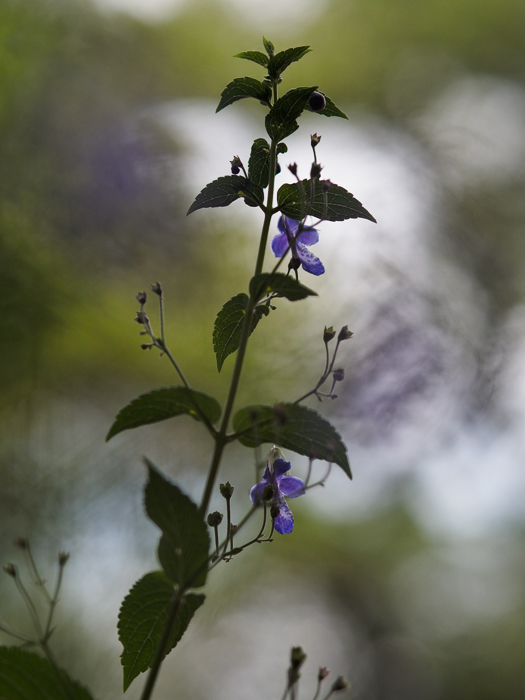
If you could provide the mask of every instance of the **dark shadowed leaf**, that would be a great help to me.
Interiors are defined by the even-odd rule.
[[[347,115],[338,108],[330,98],[324,95],[326,102],[326,107],[322,110],[312,110],[307,102],[307,104],[304,109],[318,114],[329,117],[336,116],[344,119],[348,119]]]
[[[145,490],[145,509],[150,519],[162,530],[165,541],[163,551],[166,562],[170,553],[167,575],[176,583],[183,587],[196,587],[204,585],[207,575],[207,569],[204,565],[207,559],[210,542],[207,526],[195,503],[174,484],[165,477],[150,461],[146,459],[149,475]]]
[[[106,441],[121,431],[165,420],[172,417],[185,414],[189,415],[197,421],[201,421],[203,416],[211,425],[219,419],[222,410],[216,399],[205,394],[185,387],[168,387],[151,391],[136,398],[119,412],[106,437]]]
[[[312,216],[331,221],[341,221],[352,218],[361,218],[376,222],[375,218],[371,215],[353,195],[338,185],[334,185],[327,191],[327,205],[326,210],[323,190],[321,182],[316,182],[315,194],[312,208],[307,213]],[[282,213],[292,219],[299,220],[304,213],[305,207],[301,200],[301,186],[297,183],[283,185],[279,188],[277,196],[278,204]],[[303,192],[310,192],[311,180],[302,180]]]
[[[124,670],[124,692],[138,675],[150,668],[163,633],[169,611],[175,596],[175,588],[162,571],[155,571],[147,574],[135,584],[123,601],[120,609],[118,627],[119,638],[124,648],[120,659]],[[195,611],[204,603],[205,595],[188,594],[183,597],[177,612],[167,647],[165,656],[175,647],[187,628]]]
[[[268,56],[258,51],[246,51],[234,55],[234,57],[240,58],[252,61],[264,67],[268,65],[269,60]]]
[[[318,87],[302,87],[293,89],[277,100],[266,117],[265,122],[266,129],[268,134],[271,138],[279,141],[285,138],[297,130],[298,126],[296,121],[304,109],[311,95]]]
[[[215,321],[213,335],[213,345],[216,356],[218,371],[220,372],[226,357],[237,350],[239,346],[242,330],[243,321],[248,307],[249,298],[246,294],[242,293],[232,298],[226,303],[218,314]],[[254,331],[259,321],[263,315],[267,316],[270,310],[266,305],[255,309],[250,330],[250,334]]]
[[[0,647],[0,700],[92,700],[93,697],[86,688],[69,678],[65,671],[59,670],[60,678],[54,667],[47,659],[19,647]]]
[[[300,60],[304,56],[312,50],[307,46],[300,46],[302,47],[290,48],[280,52],[271,58],[268,64],[268,73],[271,77],[276,78],[293,62]]]
[[[270,87],[260,81],[250,77],[243,77],[235,79],[226,86],[221,95],[220,102],[215,112],[218,112],[227,106],[239,100],[250,97],[254,98],[270,106],[270,102],[272,94]]]
[[[251,297],[257,301],[262,298],[273,292],[292,301],[301,300],[309,296],[316,296],[317,293],[303,285],[296,279],[281,273],[262,273],[252,278],[249,287]]]
[[[258,138],[253,143],[249,160],[248,173],[250,181],[263,188],[267,187],[269,183],[270,163],[270,146],[264,138]],[[277,154],[285,153],[288,149],[284,143],[279,143],[277,147]]]
[[[233,420],[234,431],[241,434],[238,439],[241,443],[249,447],[256,447],[264,443],[273,443],[283,448],[291,450],[299,454],[337,464],[352,478],[350,466],[347,455],[347,450],[339,434],[329,422],[313,410],[298,404],[278,404],[272,407],[257,405],[249,406],[238,411]]]
[[[241,176],[235,175],[230,175],[221,177],[205,186],[205,187],[199,194],[189,209],[187,215],[201,208],[209,208],[226,207],[234,201],[240,198],[244,198],[247,205],[252,206],[258,206],[263,203],[264,195],[262,188]]]

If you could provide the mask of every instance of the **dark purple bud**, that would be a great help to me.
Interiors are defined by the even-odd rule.
[[[329,191],[333,186],[333,183],[328,179],[326,180],[321,181],[322,188],[325,193]]]
[[[353,336],[353,332],[349,331],[348,326],[344,326],[339,333],[338,338],[339,342],[344,340],[349,339]]]
[[[223,514],[217,511],[210,513],[207,517],[207,524],[211,527],[216,527],[220,525],[223,519]]]
[[[322,111],[326,106],[326,100],[323,94],[318,92],[314,92],[310,97],[309,102],[310,109],[314,111]]]
[[[324,328],[323,341],[326,343],[330,342],[334,337],[335,337],[336,333],[331,325],[330,327],[326,327]]]
[[[325,667],[321,667],[319,668],[318,677],[318,681],[320,682],[324,680],[329,674],[329,670]]]
[[[224,483],[226,484],[220,484],[220,492],[223,497],[227,500],[230,500],[234,492],[234,487],[228,482]]]
[[[336,692],[344,690],[348,688],[350,684],[349,683],[343,676],[339,676],[332,685],[331,692]]]
[[[297,176],[297,163],[293,163],[287,166],[292,175]]]
[[[146,303],[147,297],[146,292],[139,292],[136,297],[137,301],[142,305],[144,305]]]
[[[238,156],[234,156],[234,158],[230,161],[231,165],[231,173],[235,175],[238,175],[241,170],[242,166],[242,162]]]
[[[231,535],[235,535],[236,534],[238,530],[238,526],[232,523],[230,523],[230,533]]]
[[[58,562],[60,567],[62,567],[66,564],[70,557],[70,554],[65,552],[60,552],[58,556]]]
[[[319,144],[321,140],[321,136],[318,136],[317,133],[313,133],[315,134],[311,135],[311,144],[312,148],[314,148]]]
[[[158,281],[151,285],[150,286],[151,291],[155,293],[156,295],[161,296],[162,294],[162,290],[160,282],[158,282]]]
[[[313,163],[311,168],[310,177],[313,179],[318,179],[320,175],[322,168],[322,166],[318,163]]]
[[[344,369],[340,368],[333,371],[333,377],[336,382],[340,382],[344,380],[345,372],[344,374]]]

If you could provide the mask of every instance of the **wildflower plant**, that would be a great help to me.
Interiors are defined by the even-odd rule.
[[[288,148],[284,141],[299,128],[298,120],[306,110],[323,117],[348,118],[316,85],[294,87],[280,95],[283,75],[290,65],[306,56],[311,48],[302,46],[276,52],[272,43],[263,38],[265,52],[247,51],[236,55],[259,66],[263,78],[239,77],[223,89],[217,112],[242,99],[256,99],[262,106],[266,136],[255,139],[249,154],[233,156],[229,172],[205,186],[188,209],[190,215],[204,208],[226,207],[238,200],[261,211],[262,222],[253,273],[245,289],[226,302],[216,316],[212,339],[219,373],[229,355],[236,354],[225,405],[193,386],[168,347],[165,335],[163,287],[158,282],[151,286],[151,295],[141,291],[136,297],[139,307],[135,320],[145,341],[142,349],[156,349],[169,360],[177,377],[177,385],[153,390],[134,399],[118,413],[107,435],[107,440],[124,431],[183,415],[190,415],[212,439],[213,451],[202,498],[197,505],[148,459],[144,501],[146,514],[160,530],[157,554],[161,569],[147,573],[131,587],[120,608],[118,632],[122,647],[123,685],[125,691],[139,675],[146,673],[141,700],[150,700],[164,659],[173,650],[206,598],[202,591],[213,569],[255,543],[272,542],[275,534],[290,535],[295,523],[287,500],[305,495],[311,487],[323,482],[334,464],[352,478],[346,447],[336,429],[324,417],[303,402],[313,397],[335,399],[335,386],[344,379],[344,370],[335,366],[339,346],[353,335],[345,325],[338,333],[330,326],[321,333],[326,363],[317,383],[298,398],[272,405],[235,406],[248,342],[260,322],[276,311],[276,300],[295,303],[317,294],[300,280],[304,272],[317,277],[326,271],[321,261],[309,250],[319,239],[318,227],[330,222],[361,218],[374,222],[374,218],[349,191],[321,177],[322,167],[316,158],[321,136],[310,135],[313,157],[309,177],[301,179],[296,162],[287,166],[294,180],[276,189],[276,177]],[[59,580],[54,596],[49,595],[35,567],[26,539],[19,544],[30,556],[30,570],[45,589],[50,609],[47,621],[42,625],[16,567],[9,563],[5,568],[21,592],[35,624],[35,639],[19,635],[2,624],[0,629],[42,650],[44,657],[19,647],[0,647],[0,697],[12,700],[50,697],[87,700],[92,695],[60,670],[50,649],[51,625],[67,555],[59,555]],[[217,484],[226,448],[235,441],[250,449],[270,445],[262,476],[249,493],[240,493],[229,483]],[[300,647],[293,647],[284,696],[294,698],[302,664],[307,656]],[[292,474],[291,452],[308,458],[309,468],[305,482]],[[160,329],[155,331],[147,312],[149,297],[157,300],[160,311]],[[328,463],[327,475],[317,483],[311,483],[312,464],[316,459]],[[241,540],[244,525],[253,518],[261,518],[257,536],[246,541]],[[232,521],[231,499],[235,498],[246,504],[246,513],[237,524]],[[221,511],[209,512],[210,500],[217,488],[225,504]],[[339,676],[325,697],[345,689],[348,683]],[[315,699],[329,671],[321,667]],[[269,237],[276,218],[277,226],[269,247]]]

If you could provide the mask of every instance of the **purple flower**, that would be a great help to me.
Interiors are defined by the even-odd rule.
[[[297,236],[299,228],[299,222],[285,216],[281,216],[278,223],[279,232],[273,239],[271,243],[272,250],[276,257],[282,257],[289,248],[293,258],[298,259],[305,271],[315,275],[320,275],[324,273],[325,269],[321,261],[310,252],[306,246],[310,246],[318,242],[319,238],[319,234],[316,228],[305,226]]]
[[[286,474],[291,468],[291,463],[285,460],[279,448],[274,447],[270,452],[267,464],[262,481],[253,486],[250,492],[251,501],[255,505],[261,505],[263,491],[270,484],[273,488],[273,497],[271,504],[279,506],[279,513],[275,519],[275,530],[282,535],[292,533],[294,522],[293,516],[284,498],[294,498],[305,494],[305,483],[300,479]]]

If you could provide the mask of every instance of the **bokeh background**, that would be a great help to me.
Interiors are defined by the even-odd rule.
[[[214,115],[220,91],[234,76],[259,74],[257,66],[231,57],[241,50],[260,49],[262,33],[278,47],[311,45],[314,51],[287,71],[285,86],[317,84],[351,117],[349,122],[306,114],[281,165],[296,161],[305,177],[310,167],[309,133],[320,132],[323,174],[355,194],[379,221],[324,224],[316,251],[328,270],[324,278],[303,280],[321,295],[297,305],[283,305],[259,326],[250,349],[239,404],[296,398],[313,385],[323,365],[322,326],[348,324],[356,336],[342,347],[339,364],[347,371],[336,402],[309,402],[336,425],[348,443],[354,482],[339,472],[294,504],[296,531],[216,569],[208,588],[208,601],[164,667],[156,698],[280,698],[291,645],[302,645],[308,654],[301,697],[312,697],[319,665],[351,679],[351,700],[518,700],[525,697],[525,42],[525,5],[522,0],[197,0],[97,0],[0,0],[0,561],[24,563],[12,540],[28,535],[43,574],[52,581],[57,551],[70,551],[53,644],[62,665],[102,699],[122,698],[116,621],[119,603],[138,576],[157,567],[154,551],[157,531],[142,513],[143,454],[199,499],[211,448],[197,424],[186,418],[120,435],[106,445],[103,438],[117,410],[142,391],[177,382],[166,360],[140,350],[135,295],[157,279],[165,286],[169,344],[195,387],[223,399],[233,360],[217,376],[211,342],[214,314],[227,299],[245,288],[257,248],[258,215],[239,201],[225,210],[184,214],[205,183],[228,172],[233,154],[247,160],[252,139],[264,135],[259,104],[240,103]],[[230,449],[221,478],[234,482],[237,518],[247,509],[254,457],[245,448]],[[0,577],[1,619],[26,632],[30,622],[8,576]],[[138,699],[143,680],[138,678],[126,695]],[[305,460],[295,457],[294,473],[305,475]]]

